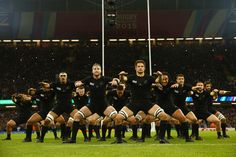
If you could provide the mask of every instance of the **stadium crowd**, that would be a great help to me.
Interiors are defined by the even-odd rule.
[[[25,44],[15,46],[11,45],[1,44],[0,49],[1,54],[0,63],[1,68],[0,71],[2,75],[0,79],[0,98],[3,99],[10,98],[11,94],[24,91],[28,88],[33,86],[38,82],[46,78],[52,81],[57,77],[54,75],[61,71],[66,71],[72,79],[76,80],[88,75],[90,71],[92,64],[96,62],[101,63],[101,47],[94,43],[92,44],[70,44],[61,46],[57,44],[46,44],[39,47],[32,44],[29,45]],[[230,90],[235,93],[236,89],[236,82],[234,78],[232,78],[236,72],[235,58],[236,44],[214,44],[210,43],[198,44],[177,44],[169,43],[167,44],[158,44],[152,47],[152,63],[153,71],[157,70],[168,71],[173,76],[177,73],[183,73],[189,83],[193,83],[193,81],[200,79],[212,81],[215,87]],[[143,59],[148,61],[148,49],[146,44],[138,44],[131,45],[127,44],[108,44],[105,48],[105,74],[109,76],[117,76],[118,71],[125,70],[129,73],[133,73],[133,62],[137,59]]]

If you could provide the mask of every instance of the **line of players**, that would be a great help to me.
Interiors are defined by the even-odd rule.
[[[22,123],[26,123],[26,135],[25,142],[31,142],[32,126],[36,126],[37,138],[37,142],[44,142],[44,137],[50,126],[54,128],[56,122],[60,123],[62,137],[63,143],[76,143],[78,129],[82,131],[85,142],[91,141],[92,133],[93,128],[99,137],[99,130],[101,125],[102,135],[99,141],[105,141],[107,128],[112,122],[114,123],[116,139],[113,143],[121,143],[126,142],[122,137],[122,132],[124,132],[124,125],[128,124],[132,126],[133,134],[131,139],[140,142],[144,142],[145,138],[148,134],[151,122],[156,122],[156,130],[158,130],[158,135],[156,139],[161,143],[169,143],[165,138],[166,129],[170,139],[169,129],[170,131],[170,123],[173,122],[187,142],[193,142],[193,140],[189,135],[189,125],[192,124],[192,135],[197,140],[202,140],[198,131],[201,120],[216,124],[217,138],[229,137],[226,133],[226,118],[218,111],[213,108],[212,102],[220,94],[227,94],[229,91],[213,89],[211,83],[198,81],[193,87],[185,84],[184,74],[177,74],[175,82],[170,82],[168,73],[156,71],[155,76],[150,76],[145,73],[145,62],[142,60],[137,60],[134,65],[135,67],[135,74],[127,76],[127,73],[123,72],[119,73],[119,79],[107,77],[101,75],[101,66],[96,63],[92,66],[92,75],[82,80],[73,82],[69,80],[65,72],[61,72],[58,77],[58,81],[51,83],[44,81],[40,82],[40,88],[36,90],[31,88],[30,94],[14,94],[12,98],[18,109],[18,117],[7,122],[7,140],[11,139],[11,131],[14,126]],[[186,105],[185,100],[188,95],[192,96],[194,104],[194,112],[190,110]],[[31,115],[31,110],[32,102],[36,102],[39,111]],[[140,139],[137,135],[137,127],[139,124],[142,128],[142,134]],[[66,123],[62,115],[64,112],[71,116]],[[41,122],[41,135],[39,131],[38,123]],[[89,135],[87,137],[86,128],[88,124]],[[75,107],[71,103],[71,99],[74,99]],[[69,140],[70,132],[73,134]],[[223,136],[220,133],[222,128]]]

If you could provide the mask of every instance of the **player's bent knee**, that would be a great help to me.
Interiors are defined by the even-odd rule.
[[[113,117],[114,119],[117,113],[116,109],[112,106],[109,106],[109,108],[108,106],[104,112],[104,116],[105,115],[108,117],[113,119]]]
[[[129,118],[128,121],[129,121],[131,125],[135,125],[139,123],[138,122],[137,119],[133,116]]]
[[[115,119],[115,124],[117,125],[121,125],[124,118],[124,116],[120,114],[118,114]]]
[[[160,113],[158,117],[160,120],[165,120],[166,121],[170,118],[168,116],[165,112],[161,112],[163,113]]]

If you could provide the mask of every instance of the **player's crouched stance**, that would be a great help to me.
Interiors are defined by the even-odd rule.
[[[135,120],[129,118],[133,116],[133,112],[126,106],[124,106],[119,112],[115,118],[115,127],[117,134],[116,141],[112,142],[115,143],[123,143],[122,137],[121,134],[122,128],[122,124],[123,120],[130,119],[131,121],[131,125]],[[164,110],[157,105],[155,104],[148,110],[148,114],[153,115],[153,116],[158,118],[161,119],[160,132],[160,143],[168,143],[165,139],[165,134],[166,126],[168,118],[167,114],[164,111]]]

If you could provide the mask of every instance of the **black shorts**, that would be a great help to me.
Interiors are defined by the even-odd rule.
[[[185,105],[178,105],[179,109],[180,108],[184,115],[187,115],[191,110]]]
[[[212,106],[208,108],[208,111],[213,114],[216,114],[217,110],[216,109],[215,110]]]
[[[124,106],[117,105],[113,105],[113,106],[116,110],[117,112],[121,110]]]
[[[48,111],[38,111],[37,113],[43,118],[41,119],[45,119],[46,118],[48,113],[50,112]]]
[[[87,105],[89,106],[87,106],[92,113],[96,113],[101,116],[105,115],[103,114],[105,110],[107,107],[108,106],[101,105],[101,107],[100,108],[92,106]],[[98,105],[99,105],[99,104],[98,103]]]
[[[208,120],[206,119],[211,115],[213,114],[208,111],[198,111],[197,109],[194,113],[198,119]]]
[[[160,107],[164,110],[164,112],[170,115],[171,117],[175,111],[179,109],[178,107],[172,104],[167,104],[161,103],[163,104],[157,104],[161,106]]]
[[[105,115],[103,114],[108,105],[106,101],[90,101],[90,102],[87,106],[92,113],[96,113],[101,116]]]
[[[59,116],[64,113],[70,114],[73,110],[74,110],[72,105],[63,105],[65,106],[61,105],[55,105],[55,107],[53,107],[51,111],[55,113]]]
[[[15,121],[16,125],[18,125],[26,123],[31,116],[31,114],[19,114],[18,116],[12,119],[13,120]]]
[[[134,114],[135,116],[139,111],[143,111],[145,114],[148,114],[148,111],[155,105],[151,102],[142,102],[144,103],[138,102],[130,102],[127,106]]]

